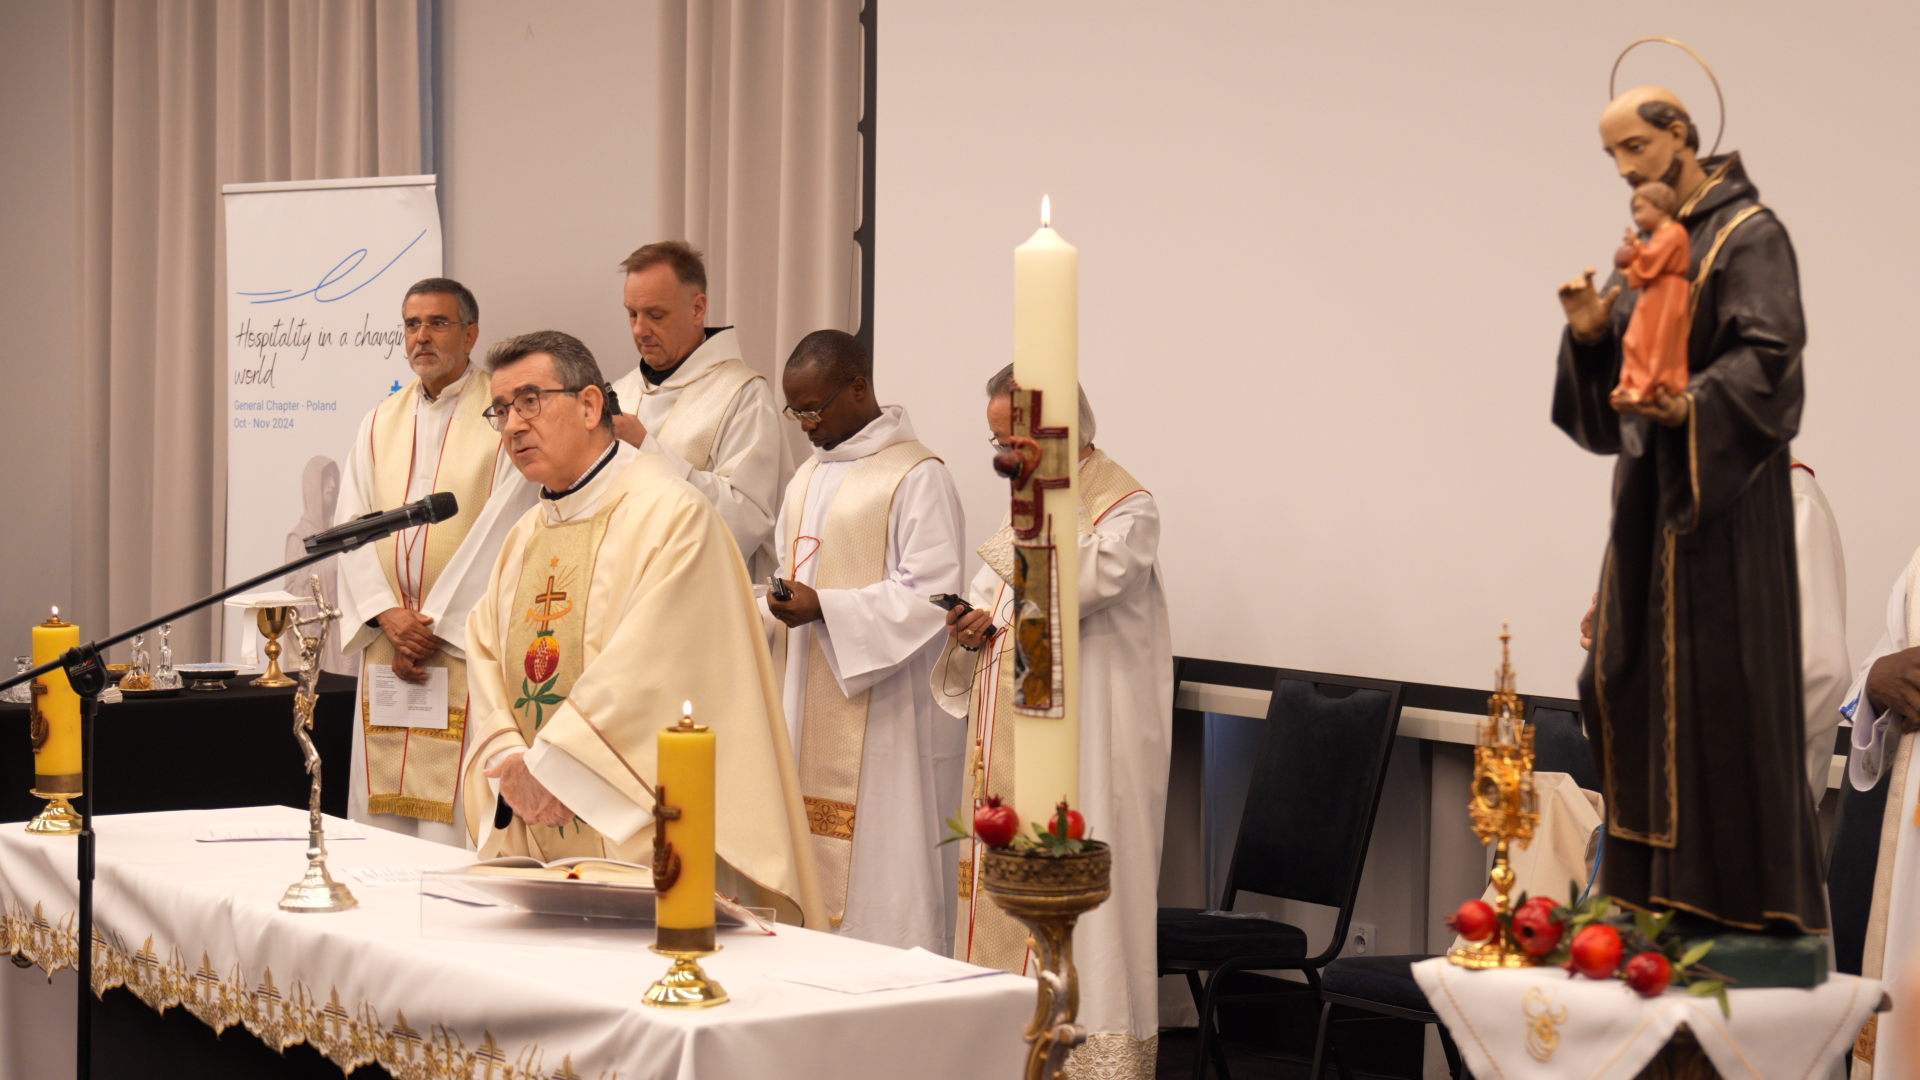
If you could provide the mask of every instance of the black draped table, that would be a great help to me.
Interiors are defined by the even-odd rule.
[[[75,804],[84,813],[116,814],[271,805],[306,808],[309,784],[293,731],[293,689],[249,687],[250,675],[232,679],[225,691],[182,691],[173,697],[102,704],[98,713],[96,780],[99,805]],[[355,681],[351,677],[322,673],[312,737],[323,760],[323,809],[337,816],[346,816]],[[0,703],[0,822],[26,821],[45,805],[30,794],[34,778],[27,705]]]

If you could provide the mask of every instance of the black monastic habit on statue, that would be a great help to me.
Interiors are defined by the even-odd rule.
[[[1620,344],[1637,295],[1626,287],[1612,311],[1610,335],[1588,346],[1562,336],[1553,421],[1588,451],[1617,455],[1610,540],[1601,575],[1592,650],[1579,681],[1585,719],[1604,787],[1608,830],[1602,860],[1602,889],[1630,905],[1688,911],[1739,928],[1825,932],[1827,926],[1815,815],[1804,777],[1802,680],[1789,447],[1802,411],[1804,326],[1795,255],[1784,226],[1759,201],[1736,153],[1704,162],[1709,177],[1676,216],[1690,234],[1693,308],[1688,341],[1690,419],[1674,429],[1614,412],[1608,400],[1620,374]]]

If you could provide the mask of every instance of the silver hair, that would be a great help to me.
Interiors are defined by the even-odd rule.
[[[1078,447],[1083,450],[1093,444],[1097,427],[1097,423],[1083,386],[1078,385]],[[986,389],[989,400],[1010,395],[1013,385],[1013,365],[1009,364],[988,380]]]

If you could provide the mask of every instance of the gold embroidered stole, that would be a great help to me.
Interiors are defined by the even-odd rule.
[[[584,629],[594,565],[611,516],[625,496],[611,498],[593,516],[559,524],[540,523],[530,535],[523,551],[520,573],[512,597],[501,657],[503,682],[511,699],[509,707],[525,743],[531,747],[542,725],[560,709],[585,666]],[[607,855],[601,834],[579,819],[559,827],[532,825],[516,818],[512,828],[524,830],[528,853],[546,861],[576,855]]]
[[[837,928],[845,914],[870,689],[848,698],[842,693],[826,659],[817,632],[809,636],[801,745],[798,758],[800,784],[830,918]],[[923,444],[911,440],[893,444],[857,462],[841,482],[829,507],[818,550],[817,589],[858,589],[884,581],[891,506],[898,484],[922,461],[938,458]],[[787,489],[787,551],[793,550],[807,503],[806,494],[819,460],[810,456]]]
[[[465,662],[442,651],[424,665],[448,669],[449,724],[445,730],[372,725],[366,664],[392,665],[397,651],[382,633],[364,651],[361,683],[362,729],[368,773],[368,812],[452,823],[464,740],[468,696]],[[429,594],[490,495],[500,437],[482,416],[491,385],[475,370],[463,386],[439,453],[434,490],[454,493],[461,511],[449,520],[420,527],[415,542],[425,546],[422,576],[412,601],[416,607]],[[418,379],[377,406],[370,434],[375,509],[384,511],[404,506],[412,472],[419,383]],[[394,596],[403,597],[399,533],[374,542],[374,548]]]
[[[1004,628],[977,656],[967,742],[968,764],[963,796],[970,800],[961,811],[962,820],[969,820],[973,809],[991,793],[1010,803],[1016,800],[1014,727],[1015,651]],[[979,844],[970,841],[959,870],[959,907],[955,941],[955,956],[972,963],[1023,974],[1027,955],[1027,930],[979,892],[977,875]],[[1084,535],[1122,499],[1146,489],[1101,450],[1097,449],[1080,465],[1079,482],[1078,532]],[[1006,602],[1014,576],[1013,533],[1008,522],[977,551],[1003,581],[995,603],[995,616]],[[984,678],[992,675],[990,691]]]
[[[753,380],[765,378],[736,358],[726,358],[719,361],[704,375],[681,390],[667,418],[654,434],[655,438],[698,471],[708,471],[713,446],[728,408],[741,390]],[[651,391],[642,374],[643,393]]]

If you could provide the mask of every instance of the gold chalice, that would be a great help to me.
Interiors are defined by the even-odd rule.
[[[285,676],[278,665],[277,660],[283,649],[278,639],[288,627],[293,609],[289,606],[260,607],[257,611],[257,625],[263,636],[267,638],[265,653],[268,659],[268,666],[262,676],[251,681],[249,685],[264,687],[292,687],[296,681]]]

